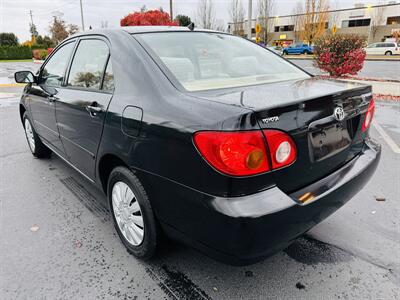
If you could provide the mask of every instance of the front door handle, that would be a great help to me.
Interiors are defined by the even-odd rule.
[[[88,111],[91,116],[95,116],[99,113],[103,112],[103,110],[100,106],[99,107],[97,102],[95,102],[90,105],[86,106],[86,110]]]
[[[53,95],[49,96],[47,98],[50,103],[52,103],[56,101],[57,100],[59,99]]]

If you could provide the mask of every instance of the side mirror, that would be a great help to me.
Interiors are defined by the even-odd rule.
[[[15,72],[14,77],[16,82],[19,83],[32,83],[36,82],[36,78],[32,72],[30,71],[17,71],[19,72]]]

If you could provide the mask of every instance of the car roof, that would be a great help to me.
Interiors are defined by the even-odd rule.
[[[130,34],[152,33],[159,32],[192,32],[188,27],[176,26],[126,26],[110,29],[95,29],[87,30],[83,32],[79,32],[70,37],[74,37],[90,35],[94,35],[98,34],[103,35],[107,35],[112,34],[118,32],[126,32]],[[197,32],[206,32],[219,33],[223,33],[227,34],[228,33],[213,30],[199,29],[196,28],[192,31]]]
[[[187,27],[179,26],[128,26],[124,27],[118,28],[132,34],[138,33],[155,32],[169,32],[184,31],[188,32],[192,31]],[[201,29],[196,29],[193,31],[205,31],[216,32],[216,31]]]

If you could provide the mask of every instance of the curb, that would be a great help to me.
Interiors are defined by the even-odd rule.
[[[387,95],[375,94],[374,92],[373,97],[374,99],[378,101],[389,101],[400,102],[400,96],[395,96]]]
[[[380,98],[384,98],[385,96],[390,99],[400,97],[400,80],[386,80],[369,78],[365,78],[353,76],[334,77],[327,75],[319,75],[315,77],[328,79],[332,79],[345,81],[359,83],[372,86],[372,90],[374,95],[379,95]]]
[[[372,90],[374,94],[384,95],[390,97],[394,96],[396,97],[400,97],[400,85],[399,83],[391,82],[371,81],[360,80],[350,79],[341,79],[346,81],[360,83],[372,86]]]
[[[5,87],[21,87],[27,85],[24,83],[7,83],[5,84],[0,84],[0,88]]]

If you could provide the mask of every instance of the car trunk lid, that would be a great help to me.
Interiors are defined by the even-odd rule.
[[[253,109],[256,121],[262,129],[278,129],[290,134],[296,145],[298,154],[296,160],[292,165],[273,171],[276,183],[284,191],[290,193],[302,188],[335,171],[361,152],[363,144],[361,133],[362,114],[366,111],[372,95],[370,86],[356,84],[331,80],[313,78],[306,80],[285,82],[248,88],[214,96],[213,100],[247,107]]]

